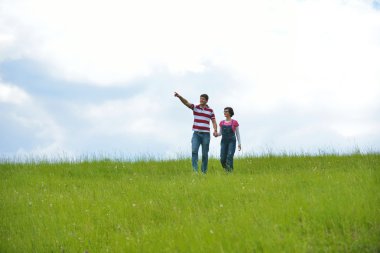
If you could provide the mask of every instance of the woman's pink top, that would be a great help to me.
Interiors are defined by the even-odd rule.
[[[224,120],[222,120],[219,125],[221,127],[223,126],[221,125],[230,126],[232,123],[232,129],[234,133],[236,131],[236,127],[240,126],[239,125],[239,124],[236,120],[232,120],[228,122]]]

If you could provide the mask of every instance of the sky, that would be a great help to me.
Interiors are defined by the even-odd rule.
[[[217,122],[223,120],[223,109],[227,106],[234,107],[235,118],[239,123],[243,149],[236,156],[269,153],[309,153],[314,154],[334,152],[380,152],[380,0],[279,0],[257,1],[191,0],[136,1],[114,0],[0,0],[0,155],[8,157],[37,156],[61,157],[66,156],[101,155],[129,158],[152,156],[162,158],[186,157],[191,155],[192,112],[173,96],[175,90],[192,103],[198,104],[200,94],[207,93],[210,98],[208,104],[215,112]],[[212,138],[210,145],[210,154],[218,157],[221,139]]]

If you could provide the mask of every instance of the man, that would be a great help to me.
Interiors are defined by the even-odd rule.
[[[212,122],[214,131],[213,135],[217,137],[217,126],[214,113],[212,109],[207,105],[208,99],[209,99],[207,94],[202,94],[200,97],[200,105],[195,105],[190,103],[184,98],[179,94],[175,91],[174,96],[179,98],[182,103],[193,111],[194,118],[193,129],[193,134],[191,142],[192,144],[192,166],[194,171],[198,173],[198,153],[200,145],[202,146],[202,163],[201,170],[203,173],[207,173],[208,159],[208,155],[210,139],[210,119]]]

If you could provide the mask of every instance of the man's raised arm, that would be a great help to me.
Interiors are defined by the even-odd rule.
[[[174,92],[174,96],[179,98],[182,103],[189,108],[192,109],[192,104],[190,103],[184,98],[179,94],[176,92]]]

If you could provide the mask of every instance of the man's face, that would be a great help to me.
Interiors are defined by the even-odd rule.
[[[207,102],[207,101],[204,97],[200,97],[200,103],[201,105],[205,105]]]

